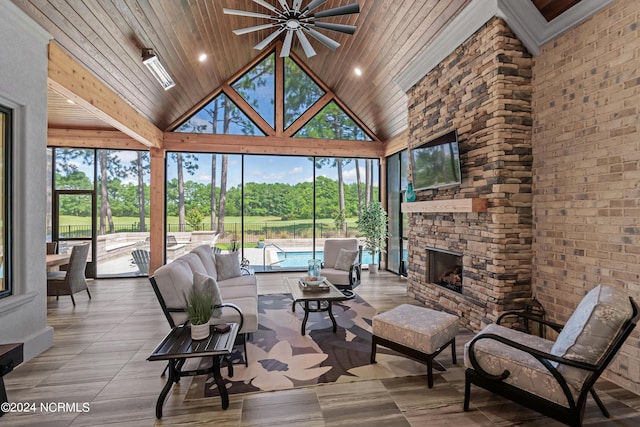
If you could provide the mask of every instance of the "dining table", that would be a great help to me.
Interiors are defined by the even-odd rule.
[[[46,254],[46,261],[47,271],[52,271],[59,270],[60,266],[68,264],[70,259],[70,254]]]

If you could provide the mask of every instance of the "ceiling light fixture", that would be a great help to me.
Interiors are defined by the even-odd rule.
[[[358,76],[362,76],[362,72],[361,68],[357,67],[354,68],[354,73]]]
[[[205,53],[203,53],[199,55],[198,60],[199,62],[203,62],[206,61],[207,57],[207,54]]]
[[[162,86],[165,91],[175,86],[175,84],[171,77],[160,62],[157,56],[152,49],[148,48],[142,48],[142,56],[143,62]]]
[[[317,55],[306,35],[309,35],[333,51],[340,46],[338,42],[315,30],[317,28],[353,35],[357,27],[350,25],[322,22],[317,19],[360,13],[358,2],[317,12],[311,13],[314,9],[325,4],[328,0],[311,0],[306,6],[302,7],[303,0],[294,0],[291,7],[288,0],[278,0],[280,8],[269,3],[264,0],[251,0],[255,3],[269,10],[273,14],[258,13],[254,12],[223,8],[224,14],[267,19],[275,22],[234,30],[235,35],[240,35],[266,29],[275,30],[253,48],[261,51],[281,34],[286,32],[280,57],[289,57],[294,32],[297,37],[307,58]]]

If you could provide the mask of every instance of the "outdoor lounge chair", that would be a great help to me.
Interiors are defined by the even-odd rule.
[[[138,269],[138,275],[149,275],[150,254],[148,250],[142,249],[134,249],[132,253],[133,260],[136,265]]]
[[[464,410],[469,411],[471,383],[571,426],[581,426],[588,394],[592,396],[605,418],[610,416],[593,388],[596,381],[615,356],[639,320],[638,307],[634,301],[621,290],[599,284],[585,296],[564,326],[521,313],[505,313],[498,319],[497,324],[507,316],[518,315],[547,326],[559,333],[556,342],[494,324],[489,325],[472,339],[465,347],[465,389]]]
[[[353,297],[353,289],[360,284],[361,279],[362,248],[357,238],[345,238],[341,239],[326,239],[324,245],[324,260],[322,266],[321,274],[329,280],[330,282],[344,293],[346,297]]]

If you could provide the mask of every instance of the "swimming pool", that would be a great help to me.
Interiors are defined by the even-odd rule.
[[[313,258],[313,251],[292,251],[284,252],[278,251],[277,255],[280,262],[280,267],[285,268],[301,268],[299,267],[307,268],[308,264],[308,260]],[[363,251],[362,260],[362,264],[370,264],[372,258],[370,252]],[[315,256],[316,259],[324,260],[324,255],[323,251],[316,251]]]

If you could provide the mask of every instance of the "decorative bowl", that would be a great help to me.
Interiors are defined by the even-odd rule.
[[[301,280],[305,285],[310,286],[317,286],[321,284],[325,281],[326,277],[321,276],[320,278],[315,278],[308,276],[306,276],[301,278]]]

